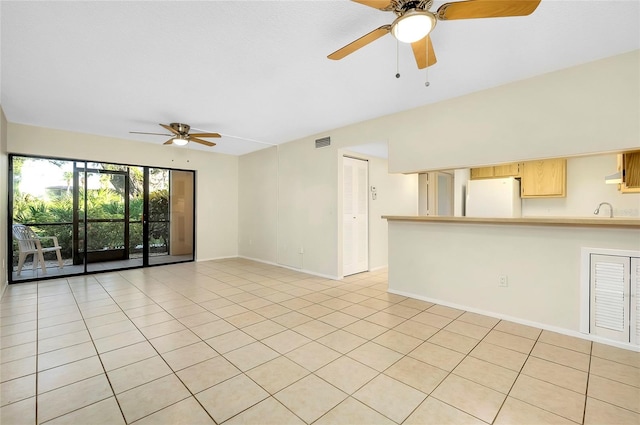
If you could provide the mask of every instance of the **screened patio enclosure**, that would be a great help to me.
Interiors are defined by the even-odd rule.
[[[9,173],[9,204],[11,220],[7,234],[9,238],[9,261],[12,266],[10,278],[11,283],[30,280],[90,273],[100,271],[149,266],[194,260],[195,229],[194,225],[195,185],[195,173],[192,171],[97,162],[11,155]],[[49,252],[27,254],[19,252],[22,246],[12,234],[14,224],[25,225],[34,232],[43,251]],[[59,267],[52,241],[57,241],[64,265]],[[20,256],[25,257],[23,266],[18,270]]]

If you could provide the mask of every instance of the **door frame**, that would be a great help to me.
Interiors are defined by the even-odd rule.
[[[368,271],[370,264],[370,251],[369,246],[370,234],[370,218],[369,214],[370,204],[369,200],[370,184],[369,178],[370,166],[368,159],[343,153],[340,156],[340,166],[338,167],[340,171],[339,192],[339,200],[340,210],[338,215],[339,219],[340,239],[338,243],[340,278],[351,275]],[[367,200],[365,209],[366,233],[367,240],[366,247],[366,261],[367,263],[366,270],[356,272],[345,275],[344,264],[345,255],[344,250],[345,233],[344,228],[344,213],[345,209],[344,202],[344,182],[345,184],[344,171],[345,159],[347,159],[366,162],[366,180],[367,178],[365,198]]]

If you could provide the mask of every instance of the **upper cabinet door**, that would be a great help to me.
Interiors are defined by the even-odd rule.
[[[551,160],[530,161],[522,163],[520,171],[521,181],[521,196],[524,198],[549,197],[566,197],[566,159],[549,159]]]

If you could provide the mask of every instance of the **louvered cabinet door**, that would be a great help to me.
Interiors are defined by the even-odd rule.
[[[631,293],[631,323],[630,321],[631,343],[636,345],[640,345],[640,258],[631,258],[630,266],[631,265],[630,285]]]
[[[607,255],[601,255],[591,254],[591,261],[590,284],[591,288],[590,333],[613,340],[629,342],[630,338],[629,325],[630,313],[629,292],[630,288],[629,281],[629,271],[630,261],[629,257],[622,257]]]

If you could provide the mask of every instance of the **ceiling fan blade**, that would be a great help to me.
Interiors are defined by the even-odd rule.
[[[381,10],[390,10],[392,9],[388,9],[391,5],[391,0],[352,0],[352,1],[374,8]]]
[[[211,147],[216,145],[216,143],[211,142],[194,137],[191,134],[189,137],[189,141],[198,143]]]
[[[198,137],[215,138],[219,138],[222,136],[218,133],[192,133],[188,136],[193,137]]]
[[[171,134],[161,133],[155,133],[145,132],[131,131],[128,133],[135,134],[141,134],[152,135],[156,135],[171,136]]]
[[[163,143],[163,145],[168,145],[173,144],[173,136],[172,138]]]
[[[180,135],[180,133],[176,130],[170,126],[168,125],[162,124],[158,124],[161,126],[166,129],[172,133],[176,135]]]
[[[483,18],[502,17],[525,16],[531,14],[538,6],[541,0],[470,0],[443,4],[437,11],[437,19],[442,20]]]
[[[418,68],[423,69],[427,67],[435,64],[437,60],[436,58],[431,40],[429,36],[427,36],[422,39],[418,41],[411,44]]]
[[[334,60],[339,60],[359,49],[374,41],[390,32],[391,25],[384,25],[363,36],[332,53],[327,58]]]

